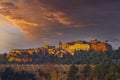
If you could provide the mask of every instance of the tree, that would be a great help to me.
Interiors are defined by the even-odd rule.
[[[79,70],[78,67],[77,67],[73,64],[72,66],[71,64],[70,70],[68,72],[67,77],[68,79],[66,80],[77,80],[77,74]]]
[[[92,72],[90,65],[86,65],[83,70],[82,73],[83,73],[83,77],[87,79],[89,77],[91,70]]]

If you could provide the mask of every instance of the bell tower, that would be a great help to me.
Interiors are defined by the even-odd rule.
[[[59,48],[62,49],[62,42],[60,40],[59,44]]]

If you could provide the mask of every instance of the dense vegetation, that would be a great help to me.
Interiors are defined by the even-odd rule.
[[[50,72],[46,71],[44,72],[43,70],[39,70],[36,72],[32,72],[20,71],[16,71],[10,68],[6,68],[5,70],[1,70],[0,72],[0,76],[1,80],[119,80],[120,78],[120,65],[117,65],[112,62],[111,61],[110,59],[106,58],[99,64],[95,65],[90,65],[88,64],[84,65],[82,69],[79,68],[75,65],[74,64],[72,65],[71,66],[68,71],[64,73],[65,72],[60,72],[54,69],[53,71],[51,67],[51,71]]]
[[[103,59],[107,57],[108,58],[114,62],[117,63],[119,63],[120,57],[120,48],[116,49],[118,50],[104,52],[88,51],[76,51],[74,56],[73,56],[69,54],[64,55],[63,57],[55,56],[56,55],[45,53],[47,54],[37,53],[32,54],[34,55],[29,55],[24,53],[20,54],[22,55],[16,54],[17,57],[26,58],[27,55],[27,58],[32,58],[32,61],[24,62],[18,62],[14,61],[10,62],[7,60],[7,54],[1,54],[0,57],[0,64],[8,64],[6,63],[13,64],[13,63],[16,64],[14,63],[20,64],[24,64],[22,63],[28,64],[32,64],[30,63],[35,64],[42,64],[47,63],[62,64],[73,64],[71,63],[78,64],[99,64]]]
[[[120,65],[116,65],[110,61],[110,60],[106,58],[106,59],[103,60],[102,63],[98,64],[94,67],[89,66],[91,65],[86,65],[83,70],[78,73],[79,72],[75,70],[78,70],[74,65],[72,66],[71,67],[69,72],[71,72],[67,74],[70,74],[66,77],[68,77],[68,80],[119,80],[120,78]],[[70,76],[73,75],[75,76]],[[75,71],[77,72],[74,72]],[[73,72],[75,73],[72,73]]]
[[[35,78],[34,74],[29,72],[21,71],[17,72],[19,71],[14,71],[14,70],[10,68],[6,68],[5,70],[0,72],[0,76],[1,80],[35,80]]]
[[[42,64],[46,63],[59,64],[73,64],[67,72],[62,71],[60,72],[56,70],[51,68],[50,72],[46,71],[39,70],[36,72],[17,71],[16,71],[10,68],[5,68],[7,69],[0,70],[0,80],[120,80],[120,48],[116,49],[118,50],[104,52],[88,51],[76,51],[74,56],[67,54],[62,57],[61,57],[46,53],[46,54],[39,53],[35,53],[32,55],[30,55],[23,53],[21,55],[17,55],[15,56],[27,58],[28,57],[32,58],[32,61],[25,62],[27,63],[13,61],[11,62],[8,61],[7,54],[1,54],[0,57],[0,64]],[[74,64],[87,64],[82,68],[84,69],[80,69]]]

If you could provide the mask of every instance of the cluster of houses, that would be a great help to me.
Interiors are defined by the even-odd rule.
[[[30,55],[33,55],[35,53],[40,54],[38,53],[43,54],[52,54],[56,56],[62,57],[66,54],[69,54],[74,55],[75,53],[75,51],[81,51],[79,50],[85,51],[89,51],[91,50],[96,51],[100,51],[104,52],[107,51],[112,50],[112,46],[105,42],[103,42],[96,40],[91,40],[90,42],[82,41],[78,40],[78,41],[63,43],[61,42],[60,41],[58,45],[60,46],[57,48],[54,46],[52,46],[46,45],[40,48],[30,49],[15,49],[11,50],[7,56],[8,56],[9,61],[13,61],[13,60],[26,62],[32,59],[30,58],[26,59],[28,58],[22,59],[24,58],[20,59],[22,58],[16,58],[15,54],[16,55],[17,54],[21,55],[22,54],[23,56],[24,52],[26,55],[26,53]]]
[[[95,39],[96,40],[91,40],[90,42],[82,41],[79,40],[74,42],[70,42],[62,44],[62,42],[59,43],[59,47],[64,50],[68,51],[71,55],[74,55],[75,53],[75,51],[81,51],[79,50],[88,51],[92,50],[95,51],[100,51],[105,52],[111,50],[112,50],[112,46],[109,44],[108,43],[99,41]]]

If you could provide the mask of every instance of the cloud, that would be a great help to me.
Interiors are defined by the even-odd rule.
[[[120,29],[119,26],[120,17],[119,14],[120,14],[119,9],[120,6],[119,5],[120,1],[118,0],[112,1],[114,0],[48,0],[50,1],[46,0],[0,0],[0,14],[10,21],[11,22],[19,29],[20,29],[22,33],[24,33],[28,40],[32,40],[31,41],[40,43],[40,41],[47,42],[55,41],[63,39],[68,40],[72,38],[73,39],[77,39],[85,37],[90,37],[88,36],[96,37],[100,36],[102,39],[107,38],[111,39],[112,38],[116,37],[119,33],[120,34],[118,30]]]
[[[70,27],[76,27],[80,26],[80,24],[73,21],[72,22],[72,18],[63,11],[61,10],[55,9],[55,7],[49,4],[47,4],[41,1],[37,0],[30,0],[32,1],[24,0],[5,0],[0,2],[2,8],[0,10],[0,14],[6,18],[13,23],[14,23],[15,26],[21,30],[21,32],[23,32],[26,36],[27,37],[32,40],[41,39],[41,41],[45,41],[45,40],[47,37],[52,39],[53,38],[57,37],[59,34],[59,36],[62,35],[61,31],[58,32],[60,33],[56,33],[59,31],[57,31],[58,27],[61,27],[63,29],[67,27],[69,28]],[[52,35],[54,35],[54,37],[49,37]],[[60,24],[62,26],[59,26]]]
[[[17,9],[17,6],[14,4],[10,2],[1,2],[1,4],[0,2],[1,8],[8,9]]]

